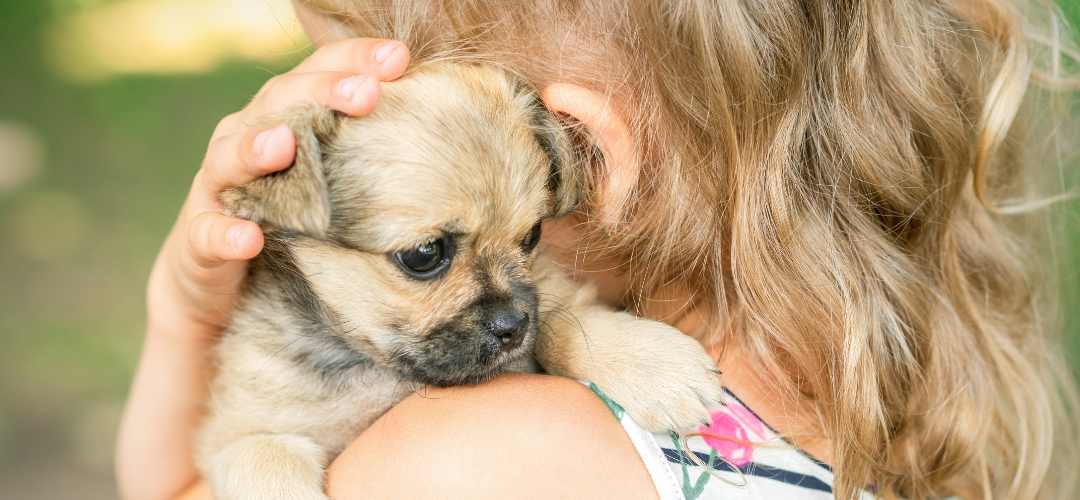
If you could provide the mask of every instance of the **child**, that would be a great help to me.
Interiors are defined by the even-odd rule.
[[[202,494],[191,461],[191,441],[209,372],[207,353],[225,323],[247,260],[260,250],[259,228],[218,214],[217,192],[290,165],[296,143],[287,128],[250,129],[252,120],[307,99],[359,116],[376,105],[378,82],[400,77],[409,61],[451,56],[496,64],[518,73],[539,89],[548,108],[578,123],[594,154],[592,199],[579,214],[546,225],[544,243],[611,302],[671,324],[700,340],[714,354],[729,394],[706,425],[665,436],[649,436],[620,415],[618,402],[594,397],[575,383],[538,375],[506,376],[483,386],[443,390],[407,399],[359,437],[332,465],[327,479],[331,497],[797,498],[824,495],[938,496],[1030,498],[1069,494],[1077,463],[1064,449],[1075,443],[1074,389],[1040,282],[1051,272],[1038,250],[1043,214],[1024,203],[1049,161],[1037,148],[1058,137],[1032,133],[1041,123],[1067,138],[1067,117],[1052,122],[1053,109],[1031,98],[1030,81],[1077,87],[1060,73],[1065,38],[1044,4],[1017,6],[1002,0],[915,1],[831,0],[712,2],[601,0],[504,2],[352,0],[304,0],[296,5],[308,32],[321,48],[295,69],[270,81],[246,109],[221,121],[183,210],[149,280],[149,332],[121,432],[118,466],[121,488],[130,499]],[[1049,74],[1038,71],[1040,43],[1050,44]]]

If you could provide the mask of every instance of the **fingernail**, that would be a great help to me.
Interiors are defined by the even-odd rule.
[[[273,128],[265,130],[257,134],[253,142],[253,152],[257,160],[261,162],[266,160],[269,153],[270,145],[282,134],[283,129],[287,129],[287,125],[280,125]]]
[[[373,77],[365,75],[358,75],[344,79],[338,83],[336,92],[342,98],[355,105],[361,105],[375,90],[377,83]]]
[[[375,61],[381,64],[385,63],[400,46],[400,44],[396,42],[387,42],[377,47],[374,53]]]
[[[237,224],[227,230],[226,236],[230,245],[232,246],[234,250],[243,250],[244,243],[248,239],[248,235],[250,232],[246,224]]]

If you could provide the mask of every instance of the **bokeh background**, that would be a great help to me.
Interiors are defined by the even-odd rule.
[[[311,51],[286,0],[0,0],[0,213],[0,498],[83,499],[116,498],[111,469],[115,429],[140,345],[144,327],[143,285],[157,250],[176,214],[218,119],[242,107],[267,78],[290,67]],[[1080,360],[1080,216],[1080,204],[1074,203],[1066,217],[1066,311],[1073,360]],[[1074,26],[1080,26],[1080,0],[1059,0]]]

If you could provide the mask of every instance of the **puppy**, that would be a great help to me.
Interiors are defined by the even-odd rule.
[[[346,118],[319,107],[301,108],[284,117],[297,136],[297,155],[293,167],[222,195],[228,212],[261,223],[267,237],[263,253],[253,261],[238,309],[218,348],[218,368],[196,458],[218,499],[323,499],[323,467],[378,416],[419,387],[479,383],[507,370],[538,370],[595,383],[622,405],[635,420],[654,430],[685,427],[707,419],[706,403],[719,400],[720,386],[710,359],[697,342],[672,328],[599,305],[592,289],[574,283],[538,251],[542,220],[569,213],[581,200],[585,174],[573,164],[570,140],[530,88],[502,71],[482,66],[434,62],[385,87],[379,107],[367,118]]]

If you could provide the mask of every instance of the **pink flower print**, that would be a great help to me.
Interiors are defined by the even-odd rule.
[[[756,440],[762,440],[764,436],[764,426],[751,412],[741,405],[734,403],[728,403],[726,409],[718,409],[711,413],[711,423],[699,427],[698,432],[709,446],[719,455],[736,467],[740,467],[752,461],[753,453],[753,445]]]

